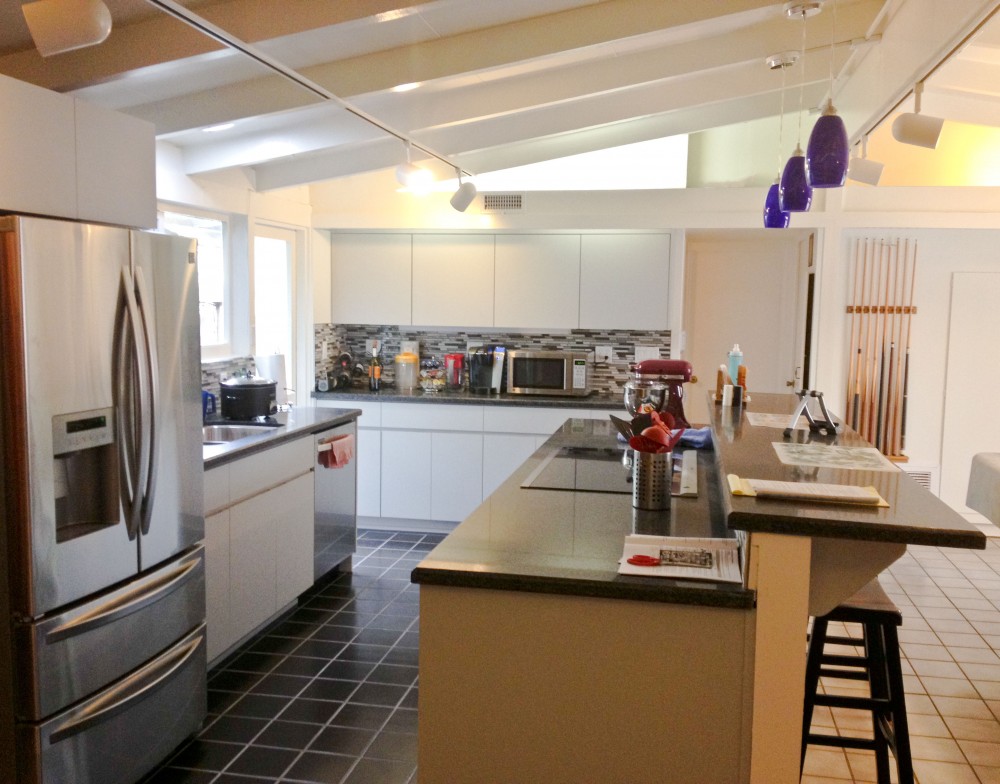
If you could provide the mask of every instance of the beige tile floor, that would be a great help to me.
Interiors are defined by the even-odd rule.
[[[904,622],[899,632],[914,769],[918,784],[1000,784],[1000,538],[991,538],[985,551],[976,551],[919,546],[909,548],[907,553],[880,577],[883,586],[903,612]],[[876,781],[873,753],[814,746],[808,749],[802,779],[803,784],[823,784]],[[841,709],[817,708],[813,724],[829,734],[833,727],[840,733],[871,737],[870,715]],[[822,687],[831,692],[863,688],[858,682],[826,679]]]

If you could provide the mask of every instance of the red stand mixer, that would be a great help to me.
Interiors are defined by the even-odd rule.
[[[635,375],[625,384],[625,407],[634,416],[638,413],[652,409],[669,413],[674,419],[675,426],[683,428],[691,427],[684,414],[683,407],[683,384],[691,380],[692,370],[690,363],[685,360],[673,360],[652,359],[630,364],[629,369]]]

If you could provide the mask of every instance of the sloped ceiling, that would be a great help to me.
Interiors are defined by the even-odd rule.
[[[427,159],[426,150],[467,171],[479,173],[676,134],[690,134],[779,114],[781,81],[764,64],[768,54],[800,49],[805,35],[805,63],[786,71],[786,104],[817,107],[825,100],[834,73],[838,106],[855,138],[884,111],[887,98],[905,95],[907,84],[882,86],[882,96],[873,105],[840,105],[859,90],[850,81],[878,56],[880,36],[913,0],[826,0],[822,12],[803,21],[787,18],[783,3],[754,0],[432,0],[402,6],[391,0],[104,0],[113,14],[113,32],[103,44],[43,59],[34,48],[17,2],[0,3],[0,72],[154,122],[159,137],[181,149],[190,175],[238,167],[252,170],[259,190],[311,183],[396,165],[406,158],[400,136],[414,142],[413,161]],[[1000,124],[997,36],[985,30],[934,74],[923,100]],[[963,0],[950,37],[959,38],[973,21],[984,19],[996,4]],[[939,51],[931,46],[920,62],[926,73]],[[220,39],[245,45],[242,52],[220,43]],[[210,133],[205,129],[231,123],[231,128]]]

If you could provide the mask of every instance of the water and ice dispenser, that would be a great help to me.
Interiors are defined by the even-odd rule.
[[[113,407],[88,411],[57,415],[52,418],[53,474],[57,542],[63,542],[119,523],[119,499],[117,455],[114,438]]]

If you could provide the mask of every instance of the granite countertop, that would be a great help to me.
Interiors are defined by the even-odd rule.
[[[286,412],[280,412],[271,417],[277,424],[264,432],[232,442],[219,444],[203,445],[204,468],[209,469],[273,447],[285,442],[323,431],[354,420],[362,413],[359,409],[343,408],[325,408],[304,406],[293,408]],[[220,418],[209,418],[204,424],[237,424]]]
[[[626,533],[644,533],[657,535],[734,537],[725,527],[720,501],[713,451],[699,450],[699,497],[672,499],[670,512],[650,512],[633,509],[631,493],[521,488],[521,484],[545,461],[563,447],[624,451],[610,420],[570,419],[413,570],[412,579],[416,583],[549,593],[748,609],[753,606],[754,593],[737,584],[618,575],[617,569]],[[618,458],[604,462],[603,470],[620,469],[623,488],[629,488],[626,469]],[[579,472],[592,468],[580,459]]]
[[[886,470],[867,470],[787,465],[780,460],[773,444],[819,444],[840,447],[873,447],[845,424],[835,438],[810,433],[804,429],[794,430],[789,439],[783,438],[783,429],[800,400],[795,395],[752,393],[750,402],[743,407],[725,408],[713,405],[713,426],[721,474],[735,474],[742,478],[873,486],[888,503],[888,508],[826,503],[806,503],[733,496],[728,491],[723,496],[729,527],[733,529],[841,539],[985,549],[986,536],[945,503],[893,465]],[[748,412],[781,415],[781,427],[751,426],[747,418]],[[813,400],[809,409],[818,414],[819,407]]]
[[[312,392],[313,399],[326,401],[387,402],[401,402],[433,404],[545,407],[588,409],[624,409],[623,393],[596,393],[586,396],[561,396],[471,393],[467,389],[426,392],[419,389],[407,392],[398,391],[387,384],[377,393],[362,387],[353,387],[345,391]]]

